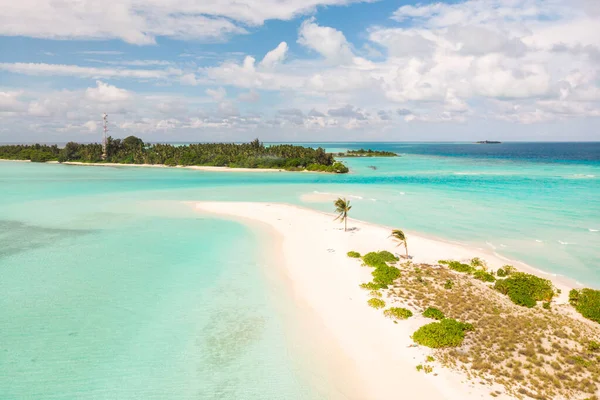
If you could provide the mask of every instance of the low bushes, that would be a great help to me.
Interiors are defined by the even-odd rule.
[[[550,301],[555,295],[552,283],[548,280],[529,274],[518,272],[512,274],[506,279],[496,281],[494,288],[503,294],[508,295],[511,301],[515,304],[531,308],[535,306],[537,301]]]
[[[474,330],[473,324],[463,323],[453,319],[444,319],[439,322],[434,322],[423,326],[416,331],[411,338],[418,344],[433,348],[456,347],[461,345],[465,336],[465,332]]]
[[[600,290],[595,290],[587,288],[579,290],[574,289],[569,292],[569,303],[584,317],[594,321],[600,323]]]
[[[482,270],[478,270],[473,273],[473,277],[476,279],[486,282],[492,282],[496,281],[496,279],[492,274]]]
[[[386,266],[380,266],[375,269],[372,273],[373,278],[373,282],[381,288],[386,288],[390,285],[393,284],[394,280],[400,277],[401,273],[398,268],[385,265]]]
[[[388,262],[396,262],[400,260],[391,253],[387,251],[381,251],[379,252],[369,252],[363,256],[363,261],[365,265],[373,267],[386,266]]]
[[[441,310],[432,307],[428,307],[422,314],[424,317],[433,319],[438,320],[442,320],[446,317],[445,316]]]
[[[374,308],[379,309],[384,308],[385,306],[385,301],[382,300],[378,298],[372,298],[367,301],[368,305]]]
[[[458,261],[446,260],[439,260],[438,263],[444,265],[446,265],[451,269],[458,272],[465,273],[473,273],[476,269],[470,265],[462,263]]]
[[[393,307],[384,311],[384,316],[388,317],[389,318],[400,320],[404,320],[409,318],[413,316],[413,314],[410,310],[403,308],[397,307]]]
[[[360,253],[359,253],[355,251],[349,251],[347,254],[348,257],[355,258],[359,258],[361,257]]]

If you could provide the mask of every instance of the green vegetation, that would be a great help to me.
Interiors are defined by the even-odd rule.
[[[362,148],[358,150],[349,150],[346,152],[334,154],[338,157],[396,157],[399,155],[393,152],[383,151],[372,150],[370,149],[366,150]]]
[[[486,282],[493,282],[497,279],[492,274],[483,270],[478,270],[474,272],[473,273],[473,277],[476,279]]]
[[[535,306],[537,301],[551,301],[555,294],[553,285],[550,281],[533,275],[520,272],[512,274],[506,279],[496,281],[494,288],[501,293],[509,296],[510,300],[516,304],[530,308]]]
[[[403,231],[398,229],[394,229],[396,230],[392,230],[390,237],[392,237],[398,242],[398,246],[405,246],[406,256],[408,259],[408,254],[407,241],[406,237]]]
[[[435,358],[429,355],[426,358],[426,362],[434,362],[435,360]]]
[[[416,331],[413,335],[413,340],[418,344],[433,348],[457,347],[461,345],[465,337],[465,332],[474,330],[473,324],[463,323],[453,319],[444,319],[439,322],[434,322],[423,326]]]
[[[438,320],[442,320],[446,317],[445,316],[443,312],[436,308],[430,307],[428,307],[422,314],[424,317],[433,319]]]
[[[374,297],[380,298],[382,297],[382,293],[378,290],[372,290],[370,293],[371,296]]]
[[[504,389],[494,390],[495,396],[525,399],[594,399],[600,388],[600,350],[591,351],[590,346],[591,341],[600,342],[600,324],[581,318],[577,318],[564,307],[555,307],[550,313],[540,307],[528,308],[514,304],[498,291],[467,274],[458,274],[446,266],[403,263],[395,265],[401,270],[401,275],[384,293],[387,303],[401,301],[407,308],[424,310],[429,307],[436,308],[443,311],[447,318],[470,323],[477,327],[474,331],[466,333],[460,348],[450,347],[436,349],[432,354],[440,365],[461,372],[472,384],[499,385]],[[452,281],[452,290],[445,289],[448,281]],[[419,278],[428,283],[423,284]]]
[[[165,144],[147,144],[137,137],[130,136],[122,140],[108,137],[106,160],[102,159],[102,144],[82,144],[70,142],[62,149],[57,146],[36,145],[14,145],[0,146],[0,159],[29,160],[36,162],[58,161],[63,162],[72,161],[88,163],[97,163],[106,162],[126,164],[162,164],[170,166],[222,166],[234,168],[259,168],[318,171],[338,173],[348,173],[348,168],[341,163],[335,161],[334,157],[321,148],[316,149],[293,145],[280,145],[266,146],[257,139],[247,144],[219,143],[194,144],[183,146],[176,146]]]
[[[363,283],[359,285],[362,289],[369,290],[377,290],[381,287],[373,282],[366,282],[368,283]]]
[[[542,307],[545,309],[550,310],[551,308],[551,303],[549,302],[543,302]]]
[[[400,277],[401,273],[399,269],[391,266],[386,265],[376,267],[372,274],[373,278],[373,282],[381,288],[387,288],[388,286],[393,284],[394,280]]]
[[[333,220],[340,220],[340,222],[344,222],[344,231],[347,231],[347,221],[348,213],[352,207],[349,200],[339,198],[334,202],[335,212],[339,215]]]
[[[409,310],[405,308],[396,307],[392,307],[384,311],[384,316],[394,319],[399,320],[404,320],[409,318],[413,316],[413,313]]]
[[[364,264],[368,266],[373,267],[388,266],[387,263],[396,262],[400,259],[388,251],[380,251],[378,252],[370,252],[364,255],[362,259]]]
[[[596,352],[600,351],[600,343],[592,340],[588,345],[588,351],[591,352]]]
[[[470,265],[462,263],[458,261],[446,260],[439,260],[438,262],[439,264],[448,266],[451,269],[455,271],[463,273],[467,273],[469,274],[474,272],[475,268]]]
[[[500,268],[496,271],[496,275],[499,277],[506,277],[507,275],[506,271],[504,269]]]
[[[487,266],[484,260],[479,259],[481,258],[476,257],[471,260],[471,266],[475,268],[480,268],[484,270],[487,270]]]
[[[347,254],[348,257],[353,258],[359,258],[361,257],[360,253],[359,253],[355,251],[349,251]]]
[[[454,287],[454,282],[451,280],[449,279],[445,281],[444,287],[445,289],[450,290]]]
[[[579,290],[574,289],[569,292],[569,302],[582,316],[593,321],[600,323],[600,290],[596,290],[587,288]]]
[[[384,308],[385,306],[385,301],[381,300],[383,299],[376,298],[372,298],[367,301],[368,305],[374,308],[379,309]]]

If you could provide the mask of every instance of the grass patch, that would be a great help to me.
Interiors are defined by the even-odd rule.
[[[549,301],[555,296],[554,287],[550,281],[533,275],[520,272],[512,274],[506,279],[496,281],[494,288],[503,294],[507,295],[513,303],[530,308],[535,306],[537,301]]]
[[[595,290],[586,288],[579,290],[574,289],[569,292],[569,301],[582,316],[593,321],[600,323],[600,290]]]
[[[448,268],[461,273],[466,273],[470,274],[474,272],[475,268],[470,265],[462,263],[458,261],[446,260],[442,260],[438,261],[439,264],[448,266]]]
[[[457,347],[461,345],[465,337],[465,332],[474,330],[473,325],[467,323],[463,323],[453,319],[444,319],[439,322],[434,322],[423,326],[414,333],[412,337],[414,341],[418,344],[433,348]]]
[[[473,273],[473,277],[476,279],[486,282],[495,282],[496,278],[490,273],[482,270],[478,270],[474,272]]]
[[[386,263],[396,262],[400,259],[388,251],[380,251],[378,252],[370,252],[364,255],[362,258],[364,264],[371,267],[382,267],[389,265]]]
[[[385,301],[381,300],[383,299],[376,298],[372,298],[367,301],[368,305],[376,309],[380,309],[385,307]]]
[[[348,257],[353,258],[359,258],[361,257],[360,253],[359,253],[355,251],[349,251],[347,254]]]
[[[445,316],[443,312],[436,308],[430,307],[428,307],[422,314],[424,317],[433,319],[438,320],[442,320],[446,317]]]
[[[384,316],[394,319],[399,320],[404,320],[409,318],[413,316],[413,314],[410,310],[403,308],[396,307],[392,307],[384,311]]]

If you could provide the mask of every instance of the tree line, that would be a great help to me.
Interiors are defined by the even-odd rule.
[[[257,139],[249,143],[240,144],[230,143],[205,143],[185,145],[157,144],[148,144],[133,135],[123,139],[108,138],[105,158],[100,144],[84,144],[69,142],[62,149],[55,145],[10,145],[0,146],[0,159],[29,160],[36,162],[45,162],[50,161],[96,163],[105,162],[127,164],[162,164],[170,166],[221,166],[235,168],[262,168],[294,170],[304,170],[343,173],[348,172],[348,168],[343,164],[335,160],[332,154],[326,153],[323,148],[312,148],[286,144],[266,146]]]

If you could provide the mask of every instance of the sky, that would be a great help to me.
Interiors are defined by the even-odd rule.
[[[515,141],[600,141],[600,0],[474,0],[442,2],[399,0],[0,0],[0,142],[100,142],[103,112],[107,113],[112,137],[138,136],[147,141],[244,141],[258,137],[264,141],[449,141],[492,140]]]

